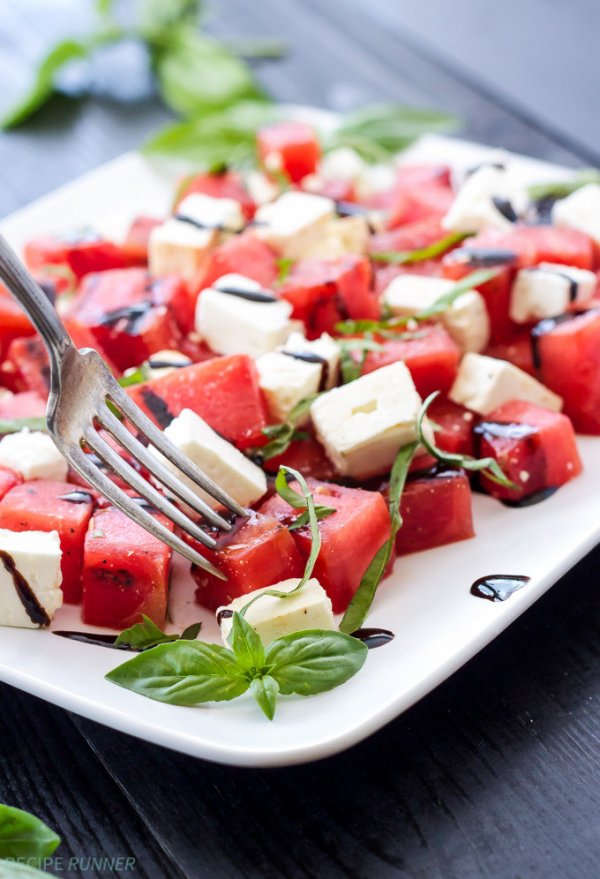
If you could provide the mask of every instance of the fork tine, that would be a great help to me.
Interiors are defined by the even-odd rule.
[[[232,512],[241,516],[247,516],[247,511],[189,460],[179,450],[130,399],[118,386],[111,389],[108,395],[109,399],[138,430],[142,434],[172,463],[193,482],[202,488]]]
[[[226,531],[231,529],[231,524],[217,513],[179,478],[173,473],[153,454],[135,438],[107,407],[103,406],[98,413],[98,419],[101,424],[119,444],[147,469],[152,475],[156,479],[181,500],[213,524],[221,529]]]
[[[226,579],[225,575],[198,552],[179,537],[171,532],[148,512],[138,505],[106,476],[97,466],[90,462],[87,456],[80,448],[71,449],[69,459],[71,464],[87,482],[99,491],[119,509],[126,515],[151,534],[168,545],[195,565],[202,568],[220,579]]]
[[[162,495],[141,476],[130,464],[118,455],[94,429],[84,431],[85,442],[110,468],[151,505],[161,512],[195,539],[212,549],[216,546],[215,540],[205,533],[169,500]]]

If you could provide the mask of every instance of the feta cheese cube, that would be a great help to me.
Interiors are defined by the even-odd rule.
[[[19,533],[0,528],[0,626],[35,628],[49,624],[57,610],[62,606],[63,598],[60,586],[62,581],[60,540],[57,532],[24,531]]]
[[[265,475],[262,470],[240,452],[237,448],[221,437],[199,416],[191,410],[185,408],[170,424],[165,430],[165,435],[173,442],[175,446],[226,492],[244,507],[251,505],[265,494],[267,486]],[[220,506],[218,502],[198,487],[157,451],[155,447],[151,447],[152,452],[174,473],[214,509]]]
[[[332,182],[354,182],[364,171],[367,166],[365,162],[355,150],[349,147],[339,147],[331,150],[324,154],[319,164],[318,173],[324,180]]]
[[[315,259],[337,259],[349,253],[358,253],[363,254],[367,252],[370,236],[369,222],[365,216],[351,216],[333,220],[328,223],[319,238],[315,240],[311,246],[305,248],[304,257]]]
[[[566,312],[572,303],[583,304],[593,297],[598,279],[593,272],[568,265],[548,263],[541,263],[537,267],[519,270],[512,288],[509,313],[512,320],[518,323],[524,323],[558,315]]]
[[[553,206],[552,215],[552,221],[555,225],[567,227],[579,230],[590,236],[600,246],[600,184],[590,183],[580,188],[565,198],[557,201]]]
[[[361,201],[366,199],[375,194],[391,189],[396,181],[396,170],[392,164],[366,164],[365,165],[355,181],[355,189],[357,197]]]
[[[485,415],[504,403],[515,399],[529,402],[556,412],[562,410],[562,399],[528,374],[507,361],[473,353],[467,353],[461,362],[458,374],[448,395],[451,400],[481,415]]]
[[[265,596],[251,605],[246,612],[245,619],[255,630],[265,646],[279,637],[308,629],[331,630],[336,628],[333,615],[331,600],[316,578],[312,578],[294,595],[288,598]],[[229,647],[227,639],[231,630],[233,613],[239,611],[255,597],[270,589],[288,593],[298,585],[299,579],[293,578],[263,589],[259,589],[234,599],[229,605],[219,608],[217,614],[223,641]]]
[[[301,332],[292,332],[282,350],[297,353],[303,353],[315,355],[324,361],[325,375],[320,378],[325,390],[329,389],[338,384],[340,360],[340,348],[333,338],[325,332],[317,339],[309,341]]]
[[[276,422],[284,422],[294,407],[302,400],[318,391],[322,373],[322,365],[318,363],[312,363],[287,355],[282,352],[271,352],[261,356],[256,360],[256,364],[259,376],[259,384],[265,395],[272,420]]]
[[[511,228],[513,222],[504,213],[513,211],[517,216],[524,210],[528,202],[526,190],[514,178],[509,169],[484,164],[468,176],[459,190],[448,212],[441,223],[448,230],[462,232],[476,232],[489,227],[501,229]]]
[[[249,171],[245,177],[245,182],[247,190],[253,202],[258,206],[265,204],[274,200],[279,193],[279,187],[264,174],[259,171]]]
[[[204,194],[194,193],[189,195],[180,202],[176,211],[176,216],[179,220],[184,218],[197,226],[212,229],[227,233],[236,233],[244,227],[244,219],[240,203],[234,199],[228,198],[214,198]]]
[[[59,451],[49,435],[41,432],[31,432],[27,428],[18,432],[6,435],[0,443],[0,466],[6,467],[20,473],[25,480],[42,479],[61,481],[65,481],[67,477],[68,465],[67,461]]]
[[[391,466],[399,448],[417,439],[416,420],[422,402],[409,371],[403,362],[396,362],[361,377],[350,383],[326,392],[313,402],[310,412],[317,436],[340,475],[364,478],[383,472]]]
[[[483,298],[477,290],[464,291],[444,312],[442,312],[433,319],[441,322],[463,353],[470,351],[480,352],[488,346],[490,335],[490,320]],[[455,286],[455,282],[435,277],[405,274],[397,277],[385,289],[382,297],[392,314],[398,316],[410,316],[430,307]]]
[[[166,349],[159,351],[151,355],[147,362],[148,374],[148,379],[154,379],[171,373],[180,368],[191,365],[194,362],[188,356],[179,351]]]
[[[290,319],[292,308],[288,302],[274,297],[272,301],[253,301],[243,298],[244,292],[261,294],[261,288],[258,283],[242,275],[231,274],[220,277],[212,286],[202,291],[197,299],[195,322],[196,331],[213,351],[223,354],[247,354],[256,358],[283,344],[297,325]],[[223,291],[227,289],[240,291],[242,295]]]
[[[304,258],[315,247],[328,224],[335,216],[335,204],[331,199],[302,192],[290,191],[283,193],[276,201],[260,206],[255,214],[257,236],[271,246],[284,258],[297,259]]]
[[[211,253],[219,242],[219,233],[217,228],[199,228],[190,223],[173,218],[169,218],[151,231],[148,245],[149,267],[151,274],[158,276],[173,274],[179,274],[191,287],[195,284]]]

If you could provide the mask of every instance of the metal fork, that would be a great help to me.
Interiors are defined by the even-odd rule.
[[[217,528],[228,531],[231,525],[167,468],[151,450],[134,437],[113,410],[132,424],[138,433],[195,484],[236,515],[248,515],[244,509],[176,448],[143,412],[135,405],[114,378],[99,354],[92,349],[77,349],[52,305],[4,238],[0,235],[0,277],[27,313],[45,344],[50,358],[50,392],[47,410],[48,430],[58,448],[75,471],[132,520],[192,562],[216,576],[224,578],[223,574],[199,553],[155,518],[113,482],[84,449],[88,449],[152,507],[159,511],[190,536],[208,548],[214,549],[217,543],[172,502],[146,481],[99,433],[100,426],[136,461],[145,467],[158,483]]]

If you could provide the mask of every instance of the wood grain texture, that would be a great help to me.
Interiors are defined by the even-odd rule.
[[[299,877],[400,877],[404,879],[597,879],[600,855],[599,584],[600,553],[598,549],[490,646],[420,704],[366,742],[337,757],[304,767],[257,771],[218,767],[159,749],[69,715],[7,687],[0,687],[0,799],[33,810],[62,833],[64,855],[136,856],[136,877],[221,879]],[[256,0],[219,0],[210,26],[220,35],[283,35],[291,50],[284,62],[256,68],[265,85],[280,99],[344,109],[369,100],[392,99],[447,108],[464,117],[468,136],[572,164],[583,155],[566,129],[539,124],[529,111],[497,97],[390,25],[364,0]],[[0,214],[4,214],[142,141],[169,114],[152,98],[124,107],[106,99],[77,106],[66,100],[56,101],[19,132],[0,136]],[[0,77],[3,99],[23,86],[32,59],[54,38],[84,26],[90,9],[79,0],[3,0],[0,16]],[[105,878],[107,871],[90,870],[84,875]]]

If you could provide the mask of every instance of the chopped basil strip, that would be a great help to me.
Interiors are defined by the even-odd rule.
[[[0,419],[0,435],[12,433],[16,433],[24,429],[34,431],[47,432],[47,425],[45,417],[25,417],[27,418],[5,419]]]
[[[425,247],[408,251],[387,251],[371,252],[369,257],[373,260],[393,264],[411,264],[433,259],[445,253],[456,244],[471,236],[474,233],[455,232]]]
[[[149,617],[143,614],[143,621],[126,629],[120,633],[115,642],[115,646],[127,646],[135,650],[147,650],[160,644],[173,642],[179,640],[195,640],[201,628],[201,623],[196,623],[189,626],[180,634],[168,634],[160,629]]]

